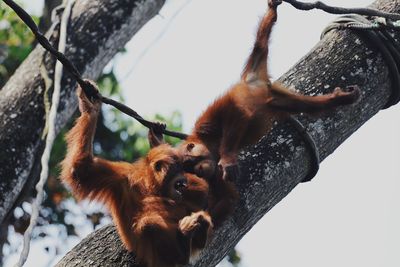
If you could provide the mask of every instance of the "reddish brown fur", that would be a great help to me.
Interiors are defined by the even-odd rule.
[[[295,93],[278,83],[271,83],[268,74],[267,62],[269,37],[273,26],[277,18],[276,8],[280,1],[269,0],[269,9],[260,24],[253,50],[245,66],[240,82],[231,87],[227,92],[212,103],[198,119],[190,136],[180,147],[181,152],[184,156],[185,170],[195,173],[199,176],[216,179],[221,168],[223,179],[229,178],[234,179],[237,174],[237,153],[246,146],[256,142],[271,129],[274,121],[281,119],[293,113],[300,112],[316,113],[330,108],[353,103],[357,100],[360,92],[356,89],[346,92],[337,87],[333,93],[319,96],[307,96]],[[226,196],[226,199],[235,200],[233,196]],[[232,201],[225,202],[226,209]],[[223,182],[217,182],[221,185],[226,186]],[[212,186],[211,190],[219,191]],[[226,192],[232,192],[232,190],[222,190]]]
[[[94,156],[92,150],[94,133],[101,103],[98,99],[91,103],[79,87],[78,92],[81,115],[66,137],[68,146],[66,156],[62,164],[62,171],[61,176],[64,182],[70,185],[75,195],[79,199],[87,198],[103,202],[110,210],[120,236],[127,249],[135,252],[139,260],[146,263],[148,267],[173,266],[187,263],[194,252],[204,246],[212,226],[211,218],[207,213],[202,211],[208,200],[208,182],[192,174],[184,174],[181,167],[179,155],[176,150],[165,143],[151,149],[147,156],[133,163],[108,161]],[[186,183],[179,190],[175,188],[177,181]]]

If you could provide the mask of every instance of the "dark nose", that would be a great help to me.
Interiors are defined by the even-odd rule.
[[[183,178],[180,178],[176,181],[175,182],[174,186],[175,190],[178,190],[176,191],[181,192],[181,190],[187,187],[187,180],[184,176]]]

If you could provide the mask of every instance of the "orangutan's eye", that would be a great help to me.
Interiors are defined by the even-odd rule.
[[[160,172],[161,171],[163,166],[163,162],[160,160],[161,161],[157,161],[154,165],[154,168],[156,172]]]

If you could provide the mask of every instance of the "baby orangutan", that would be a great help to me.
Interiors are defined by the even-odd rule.
[[[134,252],[140,262],[144,263],[149,267],[171,267],[180,264],[187,264],[190,258],[195,252],[204,247],[213,225],[209,213],[202,211],[208,204],[209,185],[205,180],[189,173],[183,173],[181,161],[177,150],[166,144],[161,144],[152,148],[146,157],[140,159],[133,163],[121,162],[113,162],[93,156],[93,140],[101,103],[98,99],[90,100],[86,97],[81,88],[78,88],[79,106],[81,115],[67,135],[67,153],[62,165],[61,179],[71,187],[75,196],[79,199],[87,198],[91,200],[97,200],[105,204],[110,211],[121,239],[128,250]]]
[[[277,18],[277,6],[282,2],[278,0],[269,0],[269,10],[260,22],[253,50],[247,61],[240,81],[229,89],[225,94],[215,100],[198,119],[192,132],[185,142],[180,147],[184,160],[185,171],[194,172],[197,176],[211,178],[219,168],[223,173],[223,179],[234,179],[238,172],[237,163],[238,152],[246,146],[255,143],[272,128],[274,121],[282,119],[293,113],[315,113],[343,105],[353,104],[359,97],[359,89],[353,86],[346,91],[337,88],[330,94],[315,96],[306,96],[293,92],[277,82],[271,83],[268,74],[267,62],[269,38],[273,26]]]
[[[222,179],[222,173],[218,169],[212,168],[213,173],[210,172],[206,178],[208,178],[207,180],[209,187],[207,211],[211,217],[214,229],[219,227],[226,219],[232,212],[235,204],[238,198],[238,193],[234,184],[230,181]],[[155,147],[164,144],[163,135],[159,128],[155,132],[152,128],[149,132],[149,140],[151,147]],[[179,148],[177,151],[182,152]]]

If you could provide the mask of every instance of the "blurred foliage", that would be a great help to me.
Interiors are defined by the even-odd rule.
[[[241,259],[240,254],[236,251],[238,250],[234,249],[232,250],[228,253],[227,258],[228,262],[230,262],[231,263],[233,267],[239,267],[240,265]]]
[[[34,41],[34,37],[30,30],[10,8],[3,8],[5,4],[1,2],[0,17],[0,89],[14,72],[21,62],[26,58],[33,48],[32,45]],[[34,16],[33,18],[35,22],[39,22],[39,18]]]

